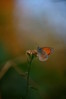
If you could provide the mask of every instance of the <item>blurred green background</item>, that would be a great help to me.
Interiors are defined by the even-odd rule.
[[[65,40],[66,35],[66,31],[62,28],[61,27],[65,24],[64,21],[60,21],[62,20],[62,16],[60,20],[60,16],[59,11],[57,12],[58,16],[54,14],[53,15],[55,16],[50,16],[52,15],[51,12],[53,13],[51,9],[50,11],[50,7],[52,9],[53,6],[49,7],[49,2],[50,0],[45,1],[45,0],[21,0],[0,0],[0,99],[25,99],[26,91],[26,81],[25,77],[20,74],[23,73],[27,72],[27,68],[28,64],[27,62],[26,51],[29,49],[36,49],[38,45],[41,47],[47,46],[48,47],[53,47],[55,51],[54,52],[49,58],[48,61],[44,62],[40,62],[37,57],[33,60],[31,68],[30,77],[32,80],[31,86],[29,90],[29,99],[66,99],[66,38]],[[9,61],[13,61],[17,66],[16,67],[12,66],[14,64],[8,64]],[[55,20],[58,18],[57,23],[52,22],[53,18],[54,17],[55,17],[54,21]],[[38,87],[36,88],[33,87]]]

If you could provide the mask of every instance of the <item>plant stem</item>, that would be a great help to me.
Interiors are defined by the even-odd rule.
[[[26,99],[30,99],[28,98],[29,94],[29,79],[30,71],[31,67],[32,59],[27,63],[29,64],[28,69],[27,79],[27,83],[26,92]]]

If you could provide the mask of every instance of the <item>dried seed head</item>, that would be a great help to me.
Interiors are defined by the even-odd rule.
[[[32,55],[37,56],[37,50],[28,50],[27,49],[26,54],[30,56]]]

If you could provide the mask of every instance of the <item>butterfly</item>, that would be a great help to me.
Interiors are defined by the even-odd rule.
[[[54,51],[54,49],[50,47],[44,47],[40,48],[42,47],[37,47],[37,52],[38,54],[37,55],[40,61],[46,61],[47,60],[49,55],[51,55]]]

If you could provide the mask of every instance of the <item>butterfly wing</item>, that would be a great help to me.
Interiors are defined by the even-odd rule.
[[[43,47],[42,50],[46,52],[46,54],[50,55],[51,54],[54,52],[54,49],[50,47]]]
[[[37,50],[38,54],[38,57],[40,61],[46,61],[48,58],[48,56],[44,50],[40,49]]]
[[[38,56],[40,61],[47,61],[48,57],[47,53],[46,55],[43,55],[39,53]]]

